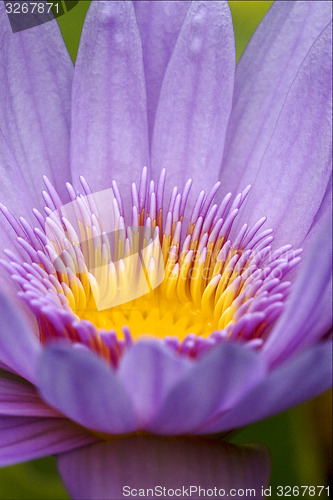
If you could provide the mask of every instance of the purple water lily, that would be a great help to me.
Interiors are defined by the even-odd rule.
[[[331,6],[329,2],[275,2],[258,28],[236,68],[232,21],[227,1],[159,2],[92,2],[86,18],[74,72],[56,21],[13,35],[4,7],[0,4],[0,157],[2,212],[1,235],[8,260],[3,262],[13,279],[2,274],[0,362],[7,375],[0,378],[0,464],[4,465],[49,454],[60,454],[60,468],[65,476],[71,456],[82,468],[67,481],[82,478],[87,450],[104,450],[100,442],[112,435],[140,432],[163,435],[199,435],[226,432],[293,406],[326,390],[331,384],[331,244],[330,215],[331,185]],[[153,282],[161,259],[166,274],[162,283],[134,301],[99,310],[97,295],[132,288],[139,279],[125,259],[137,252],[135,228],[145,228],[152,233],[146,276]],[[95,197],[109,187],[116,221],[117,243],[112,249]],[[78,229],[87,236],[86,250],[71,220],[56,215],[67,202],[76,204]],[[90,269],[104,273],[102,283]],[[40,197],[44,173],[43,209]],[[263,229],[266,219],[273,229]],[[152,242],[160,241],[160,251]]]

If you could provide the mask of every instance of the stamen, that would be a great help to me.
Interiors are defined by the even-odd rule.
[[[67,183],[71,211],[66,208],[49,179],[44,177],[46,189],[42,194],[45,202],[45,216],[33,208],[39,227],[34,228],[23,218],[16,219],[6,207],[0,204],[0,209],[17,234],[18,255],[8,250],[4,253],[10,261],[1,261],[21,290],[18,294],[36,315],[42,343],[60,339],[91,349],[116,367],[124,350],[143,335],[155,336],[183,356],[198,357],[219,342],[239,341],[251,349],[260,349],[268,337],[272,325],[282,312],[292,284],[284,278],[300,261],[301,250],[293,251],[291,244],[272,251],[271,245],[274,240],[272,229],[262,229],[267,217],[261,217],[251,228],[245,222],[236,234],[233,226],[250,191],[249,185],[231,201],[232,196],[229,192],[220,203],[213,203],[221,183],[216,183],[207,195],[202,190],[194,203],[190,217],[186,221],[185,214],[192,182],[188,179],[182,191],[175,187],[170,194],[166,211],[163,203],[166,173],[163,169],[157,183],[148,179],[148,169],[144,167],[138,188],[134,182],[131,187],[132,201],[130,226],[125,217],[123,201],[117,184],[113,180],[111,191],[103,199],[109,207],[102,206],[84,178],[80,177],[83,194],[78,193]],[[111,212],[114,220],[111,232],[104,217]]]

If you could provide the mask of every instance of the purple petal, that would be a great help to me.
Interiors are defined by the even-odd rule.
[[[129,177],[134,180],[138,179],[143,167],[149,163],[145,85],[140,37],[132,3],[127,1],[100,1],[91,3],[84,25],[76,65],[73,86],[73,105],[71,142],[72,160],[71,167],[74,182],[82,175],[92,182],[95,190],[105,189],[106,184],[114,178],[120,182],[120,192],[127,192]]]
[[[152,168],[155,175],[161,168],[166,167],[169,175],[169,184],[182,188],[185,180],[192,176],[195,180],[195,189],[209,189],[218,177],[219,166],[222,158],[226,129],[231,109],[235,64],[235,49],[231,15],[227,2],[197,1],[191,2],[164,77],[157,109],[152,144]]]
[[[148,421],[156,414],[170,389],[178,382],[186,370],[190,368],[191,364],[188,360],[176,355],[166,346],[157,341],[140,341],[131,348],[124,356],[121,362],[118,375],[128,392],[135,408],[136,412],[140,419],[140,427],[143,428]]]
[[[287,1],[274,3],[254,34],[237,66],[232,114],[229,123],[224,158],[220,176],[227,189],[235,192],[254,180],[290,87],[306,54],[331,17],[331,2],[302,1],[298,2]]]
[[[19,288],[17,283],[12,279],[7,271],[3,267],[0,263],[0,297],[2,293],[6,298],[10,300],[13,311],[19,311],[26,324],[37,337],[39,334],[39,330],[36,318],[26,303],[18,297]],[[4,230],[0,231],[0,239],[3,248],[12,250],[16,255],[21,253],[19,252],[17,241],[15,245],[15,236],[13,239],[12,234],[15,234],[12,228],[4,221],[3,228]],[[1,324],[0,326],[0,331],[2,331]],[[2,216],[0,212],[0,221]],[[1,353],[0,355],[0,362],[1,360]]]
[[[147,431],[165,435],[174,434],[190,433],[202,425],[218,411],[226,410],[232,407],[246,394],[261,381],[265,374],[265,369],[261,359],[257,354],[241,346],[233,344],[225,344],[215,348],[205,356],[193,365],[191,369],[186,371],[179,383],[169,392],[160,410],[151,423],[146,426]]]
[[[294,285],[285,310],[263,348],[263,354],[270,364],[273,365],[309,345],[319,340],[330,328],[332,320],[332,238],[331,217],[327,217],[319,238],[313,241],[301,266],[300,272]]]
[[[0,362],[0,370],[2,370],[8,372],[13,373],[15,372],[11,372],[10,368],[7,366],[9,365],[7,365],[1,361]]]
[[[323,225],[325,225],[327,219],[332,213],[332,175],[331,175],[327,185],[327,187],[320,206],[315,216],[310,230],[301,245],[305,252],[310,245],[312,241],[316,240],[322,230]]]
[[[47,406],[41,399],[37,393],[35,387],[31,385],[24,380],[11,374],[0,371],[0,415],[39,417],[58,417],[59,415],[56,411]]]
[[[124,388],[111,369],[90,351],[60,346],[53,346],[45,349],[40,360],[37,385],[41,395],[45,401],[71,419],[83,426],[96,431],[115,434],[131,432],[137,430],[136,420],[130,400]]]
[[[0,294],[0,315],[1,319],[0,328],[0,360],[5,364],[9,366],[12,370],[33,383],[35,382],[35,375],[37,359],[41,351],[41,347],[39,342],[35,335],[19,312],[5,296]]]
[[[174,497],[188,498],[191,488],[202,488],[200,498],[209,498],[202,490],[210,490],[215,487],[219,490],[244,489],[255,489],[257,494],[250,497],[259,499],[261,487],[268,487],[270,471],[270,458],[267,449],[261,445],[235,446],[215,440],[192,438],[165,438],[157,436],[133,436],[109,442],[100,443],[58,456],[58,467],[64,483],[73,499],[109,500],[127,497],[133,498],[149,488],[146,498],[168,498]],[[199,498],[199,490],[192,489],[191,498]],[[154,491],[155,486],[159,486],[160,494],[158,489]],[[243,498],[251,498],[244,493]],[[171,490],[177,491],[172,495]]]
[[[18,164],[5,139],[3,131],[0,128],[0,174],[1,178],[0,191],[0,202],[8,207],[15,208],[18,214],[26,213],[27,206],[33,207],[33,197],[28,186],[29,179],[24,177]],[[3,214],[0,214],[0,228],[1,242],[3,232],[10,231],[10,235],[14,241],[15,234],[3,218]]]
[[[60,193],[64,192],[64,180],[69,177],[69,147],[70,101],[73,66],[63,40],[56,20],[13,34],[6,11],[5,3],[0,2],[0,85],[1,89],[0,128],[4,135],[5,140],[15,159],[36,202],[40,200],[40,193],[43,188],[42,174],[46,174],[54,183]],[[6,175],[12,180],[12,187],[16,182],[15,171],[9,170]]]
[[[0,260],[4,259],[4,255],[3,250],[8,249],[15,252],[19,248],[16,240],[17,236],[13,230],[13,229],[5,219],[1,211],[0,212],[0,233],[1,249],[1,253]],[[0,264],[0,293],[4,293],[8,297],[17,304],[24,304],[17,296],[19,289],[17,284],[11,278],[7,270],[4,269],[3,264]]]
[[[30,192],[29,187],[24,176],[6,142],[2,132],[0,129],[0,176],[1,180],[0,187],[0,203],[2,207],[0,210],[0,238],[2,249],[8,249],[12,251],[17,255],[23,255],[24,259],[27,256],[17,243],[17,234],[7,220],[2,211],[3,204],[14,209],[14,213],[18,215],[24,215],[25,220],[30,223],[35,223],[34,217],[32,211],[27,211],[27,207],[33,208],[34,204],[34,198]],[[31,319],[31,312],[24,302],[17,297],[18,290],[18,286],[13,280],[9,278],[8,272],[3,270],[1,265],[0,280],[0,289],[10,298],[14,305],[24,312]],[[32,325],[32,320],[28,322]],[[0,258],[4,257],[3,253]],[[36,323],[34,318],[33,324]]]
[[[182,24],[190,4],[188,1],[164,2],[166,1],[154,2],[143,0],[135,0],[134,4],[138,26],[141,35],[147,94],[148,126],[150,139],[151,139],[157,105],[165,72],[173,50]]]
[[[291,86],[259,168],[255,171],[256,179],[246,205],[247,222],[255,222],[260,216],[265,215],[276,232],[277,244],[290,243],[299,245],[308,232],[323,199],[331,172],[332,140],[331,131],[332,67],[331,49],[332,43],[331,23],[320,35],[307,54]],[[255,174],[250,168],[249,175]]]
[[[2,130],[0,130],[0,176],[1,180],[0,187],[0,203],[15,210],[16,215],[24,215],[25,219],[30,222],[33,220],[32,210],[27,213],[27,207],[33,207],[35,203],[25,178],[5,140]],[[17,253],[18,252],[17,235],[9,223],[0,209],[0,238],[2,249],[9,249]],[[21,301],[17,301],[17,295],[18,289],[17,285],[13,280],[9,279],[8,273],[1,269],[0,276],[0,290],[4,290],[6,294],[14,301],[24,303]],[[4,258],[2,254],[0,258]]]
[[[301,403],[308,399],[312,398],[329,389],[332,383],[332,342],[325,342],[317,345],[294,357],[278,367],[270,373],[264,381],[228,413],[222,415],[209,425],[201,428],[199,433],[214,433],[237,428],[267,417]]]
[[[31,197],[28,186],[25,183],[24,178],[16,162],[5,141],[1,129],[0,131],[0,176],[1,180],[0,187],[0,199],[1,204],[5,204],[9,207],[14,207],[18,214],[26,214],[26,210],[27,206],[33,207],[32,197]],[[2,249],[9,249],[17,253],[19,245],[17,243],[17,235],[5,217],[0,208],[0,238]],[[1,265],[0,280],[0,290],[2,290],[14,300],[17,299],[18,288],[16,283],[10,279],[8,274]],[[4,257],[3,253],[0,257],[1,259]],[[7,175],[9,171],[12,175]],[[29,215],[25,218],[29,219]]]
[[[64,419],[57,418],[48,418],[12,417],[14,416],[6,417],[0,416],[0,466],[4,466],[53,454],[57,454],[96,442],[96,438],[91,434],[83,432],[78,426]]]

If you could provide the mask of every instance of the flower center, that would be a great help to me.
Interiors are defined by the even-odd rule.
[[[59,338],[86,345],[114,364],[125,347],[142,336],[151,335],[162,339],[181,353],[194,357],[219,341],[237,340],[259,349],[267,336],[272,324],[281,313],[290,288],[290,282],[284,280],[285,275],[299,262],[301,250],[293,251],[290,244],[272,252],[273,230],[261,230],[265,221],[264,217],[251,227],[245,224],[236,232],[234,228],[235,220],[249,192],[249,186],[232,201],[229,193],[219,204],[214,204],[214,198],[219,188],[218,182],[207,195],[202,190],[194,204],[191,214],[186,214],[191,184],[189,179],[181,193],[175,187],[171,194],[167,208],[163,205],[165,174],[163,170],[156,187],[154,181],[148,182],[147,169],[143,169],[139,187],[132,183],[132,202],[124,205],[116,182],[112,183],[112,189],[93,194],[86,181],[81,177],[83,194],[79,194],[67,183],[70,204],[63,205],[48,179],[44,178],[47,190],[43,194],[46,204],[45,215],[33,210],[41,228],[32,228],[23,218],[17,221],[5,207],[0,207],[16,232],[18,242],[29,257],[29,262],[24,262],[9,251],[5,251],[11,262],[2,262],[22,289],[19,293],[36,315],[42,343]]]

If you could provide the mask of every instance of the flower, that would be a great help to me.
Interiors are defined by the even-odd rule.
[[[0,228],[9,261],[3,263],[14,279],[5,278],[1,303],[0,363],[8,375],[0,379],[0,463],[4,465],[52,453],[60,454],[60,463],[65,463],[64,453],[117,435],[139,432],[164,435],[223,433],[285,409],[329,388],[331,379],[330,306],[331,255],[329,222],[330,196],[331,6],[325,2],[276,2],[257,30],[236,70],[231,16],[226,2],[98,2],[93,1],[86,18],[74,72],[56,24],[51,23],[13,35],[1,4],[1,66],[0,144],[3,204],[25,216],[19,220],[3,205],[1,209],[15,231],[4,221]],[[147,295],[134,297],[131,307],[112,303],[114,309],[99,308],[98,289],[108,293],[110,281],[124,290],[132,271],[123,261],[136,254],[135,238],[141,227],[148,231],[148,258],[142,272],[154,289]],[[117,252],[117,262],[110,260],[107,236],[92,192],[113,188],[110,198],[116,220],[110,253]],[[40,177],[44,172],[46,216],[33,210],[40,227],[36,231],[28,207],[39,206]],[[57,218],[63,204],[71,202],[76,219]],[[158,288],[159,265],[162,259],[166,278]],[[72,227],[75,222],[87,233],[83,242]],[[90,267],[103,274],[108,267],[109,276],[98,281]],[[274,230],[260,230],[267,217]],[[162,209],[163,192],[171,199]],[[65,192],[65,178],[74,182],[67,185],[69,200]],[[229,189],[239,194],[230,202]],[[300,262],[299,245],[305,249]],[[75,184],[81,175],[81,189]],[[17,283],[22,289],[17,299]],[[129,186],[132,179],[141,183]]]

